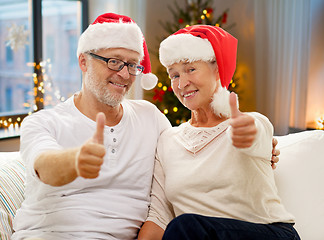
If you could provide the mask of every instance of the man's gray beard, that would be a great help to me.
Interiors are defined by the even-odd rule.
[[[113,95],[107,87],[105,82],[102,86],[101,86],[100,82],[95,82],[92,65],[90,65],[87,72],[87,78],[89,78],[85,80],[85,85],[91,92],[91,93],[95,95],[98,101],[104,104],[114,107],[118,106],[122,101],[125,97],[121,95]]]

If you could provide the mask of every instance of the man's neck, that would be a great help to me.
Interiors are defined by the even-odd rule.
[[[123,108],[121,104],[115,107],[99,102],[94,96],[87,96],[87,94],[82,91],[79,92],[79,93],[75,95],[74,100],[75,105],[82,114],[96,122],[96,116],[99,112],[103,112],[106,116],[106,125],[109,126],[114,126],[118,124],[121,120],[123,115]]]

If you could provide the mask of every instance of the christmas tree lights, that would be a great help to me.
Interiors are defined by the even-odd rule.
[[[324,130],[324,116],[320,117],[319,117],[316,122],[317,124],[317,129],[322,130]]]

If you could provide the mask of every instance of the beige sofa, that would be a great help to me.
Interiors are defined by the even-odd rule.
[[[324,240],[324,135],[324,131],[318,130],[290,134],[285,136],[278,136],[278,148],[281,152],[280,161],[277,168],[274,172],[279,192],[283,202],[288,210],[296,216],[296,228],[300,234],[303,240]],[[15,215],[16,211],[20,206],[23,199],[25,172],[23,161],[20,159],[19,152],[0,152],[0,239],[10,239],[12,232],[12,221]]]

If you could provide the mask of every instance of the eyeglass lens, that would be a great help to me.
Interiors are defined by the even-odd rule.
[[[119,71],[123,69],[125,65],[127,66],[129,74],[134,75],[139,75],[143,70],[142,66],[140,66],[136,64],[130,63],[126,63],[120,60],[116,59],[109,59],[109,61],[107,63],[108,68],[110,68],[112,70]]]

